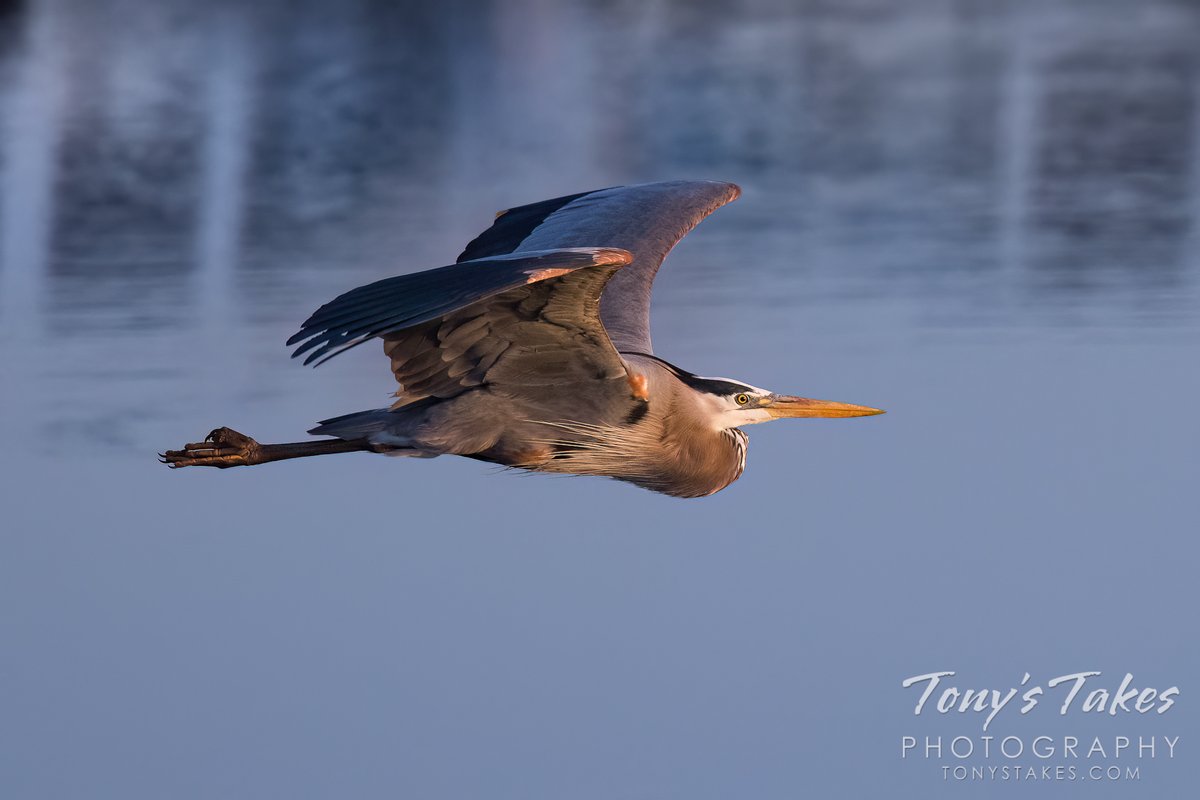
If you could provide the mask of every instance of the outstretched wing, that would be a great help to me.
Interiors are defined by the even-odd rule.
[[[703,181],[672,181],[610,188],[543,201],[501,212],[492,226],[466,246],[458,261],[510,253],[516,254],[553,248],[596,246],[620,248],[632,252],[634,261],[612,278],[601,299],[601,320],[618,352],[652,353],[649,318],[652,283],[661,262],[678,241],[706,216],[741,195],[739,187],[730,183]]]
[[[292,357],[308,353],[304,363],[321,362],[374,337],[382,338],[400,387],[400,405],[427,397],[451,397],[481,384],[540,385],[625,377],[625,364],[610,342],[599,319],[599,297],[609,279],[632,260],[630,252],[607,248],[573,248],[509,254],[476,259],[433,270],[391,278],[354,289],[319,308],[288,341],[289,345],[302,342]]]

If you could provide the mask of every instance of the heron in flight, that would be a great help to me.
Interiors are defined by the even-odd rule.
[[[322,362],[371,339],[381,339],[399,388],[392,406],[326,419],[308,433],[332,438],[285,444],[262,444],[229,428],[216,428],[204,440],[161,455],[169,467],[209,466],[222,468],[349,451],[424,457],[455,454],[524,470],[610,477],[680,498],[711,495],[734,482],[744,471],[748,438],[741,427],[780,418],[869,416],[884,412],[869,407],[777,394],[734,379],[699,377],[654,355],[648,326],[652,283],[664,257],[700,220],[741,194],[734,183],[677,181],[609,188],[552,199],[499,212],[492,226],[472,241],[452,266],[389,278],[351,290],[317,309],[288,341],[306,364]]]

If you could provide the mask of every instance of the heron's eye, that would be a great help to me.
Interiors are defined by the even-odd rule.
[[[735,402],[739,405],[746,405],[750,399],[748,395],[744,393],[736,395]]]

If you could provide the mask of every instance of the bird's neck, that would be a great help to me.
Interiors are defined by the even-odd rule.
[[[697,414],[696,410],[668,409],[660,418],[663,469],[670,474],[672,483],[685,489],[685,496],[705,496],[721,490],[737,480],[745,469],[748,437],[740,428],[715,428],[701,422],[705,418]]]

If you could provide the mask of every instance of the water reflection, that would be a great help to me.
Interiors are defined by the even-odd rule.
[[[1008,686],[1022,675],[1095,668],[1165,686],[1200,673],[1200,655],[1179,610],[1196,607],[1196,419],[1176,406],[1200,393],[1200,7],[1190,0],[579,0],[299,0],[0,0],[0,643],[4,797],[929,797],[941,771],[894,755],[900,735],[970,733],[953,720],[914,719],[898,682],[925,669],[957,669],[968,686]],[[292,441],[319,418],[385,404],[394,383],[377,348],[362,347],[313,372],[288,361],[283,341],[319,302],[374,277],[444,264],[504,206],[599,186],[676,177],[733,179],[747,192],[686,239],[658,280],[653,338],[662,355],[700,373],[889,408],[883,419],[755,427],[746,478],[707,501],[677,501],[601,480],[519,479],[466,459],[314,458],[250,470],[166,472],[151,455],[226,423],[266,441]],[[1114,720],[1047,713],[1010,732],[1112,737]],[[1192,762],[1162,757],[1142,769],[1166,797],[1194,796]],[[1196,738],[1200,718],[1183,703],[1143,732]],[[972,785],[972,796],[1012,797],[1004,781]],[[1096,797],[1131,796],[1120,783],[1093,787]]]
[[[704,237],[680,302],[735,305],[761,302],[764,293],[798,307],[835,298],[886,297],[924,325],[1195,327],[1200,222],[1200,10],[1171,0],[1139,4],[1137,14],[1097,13],[1084,1],[1051,6],[978,2],[730,3],[331,3],[246,5],[61,1],[6,5],[0,24],[0,75],[3,241],[0,251],[0,327],[9,338],[74,338],[123,333],[216,337],[294,321],[326,293],[378,275],[446,262],[498,206],[600,185],[686,175],[736,179],[748,192]],[[751,260],[752,275],[724,266]]]

